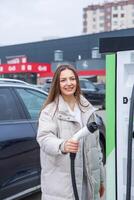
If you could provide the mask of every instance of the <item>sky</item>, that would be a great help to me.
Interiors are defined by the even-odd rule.
[[[100,3],[104,0],[0,0],[0,46],[23,43],[38,41],[44,40],[48,39],[59,38],[74,36],[82,34],[82,22],[83,8],[91,4]]]

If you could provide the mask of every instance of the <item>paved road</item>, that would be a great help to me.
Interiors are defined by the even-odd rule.
[[[24,200],[41,200],[41,193],[39,192],[23,199]],[[105,124],[106,115],[105,117],[105,110],[101,110],[103,111],[99,111],[99,115],[103,118]],[[104,197],[100,200],[105,200],[105,194]]]

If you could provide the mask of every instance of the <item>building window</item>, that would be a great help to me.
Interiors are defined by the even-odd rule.
[[[84,13],[83,15],[83,19],[84,17],[86,20],[87,16],[87,13]]]
[[[99,27],[100,25],[100,27],[104,27],[104,23],[100,23]]]
[[[121,10],[124,10],[124,6],[120,6]]]
[[[113,14],[113,18],[117,18],[118,16],[118,14]]]
[[[93,47],[92,50],[92,59],[100,59],[101,58],[101,54],[99,52],[99,48],[97,47]]]
[[[55,50],[54,53],[54,61],[57,62],[55,61],[59,62],[57,61],[63,61],[63,51],[61,50]]]
[[[113,6],[113,9],[116,10],[119,8],[117,6]]]
[[[117,25],[119,23],[117,21],[113,21],[113,25]]]
[[[83,21],[83,25],[86,26],[87,26],[87,21],[85,21],[87,20]]]
[[[87,28],[85,26],[83,29],[83,33],[86,33],[87,32]]]
[[[100,20],[104,20],[104,16],[100,16],[99,20],[100,18]]]
[[[96,22],[96,18],[94,16],[93,18],[93,22]]]
[[[123,12],[121,15],[121,17],[122,19],[125,15]]]

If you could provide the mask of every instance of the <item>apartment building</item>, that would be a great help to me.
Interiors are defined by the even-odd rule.
[[[118,0],[111,2],[104,1],[104,3],[102,4],[90,5],[87,7],[83,9],[83,33],[87,33],[89,34],[103,32],[115,30],[125,29],[130,28],[134,28],[134,0],[124,0],[120,1]]]

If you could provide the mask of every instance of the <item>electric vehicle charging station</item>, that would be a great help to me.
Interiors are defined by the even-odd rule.
[[[134,131],[134,36],[130,36],[126,37],[100,38],[100,53],[106,53],[106,158],[107,156],[106,165],[106,200],[134,200],[134,137],[133,139]]]

